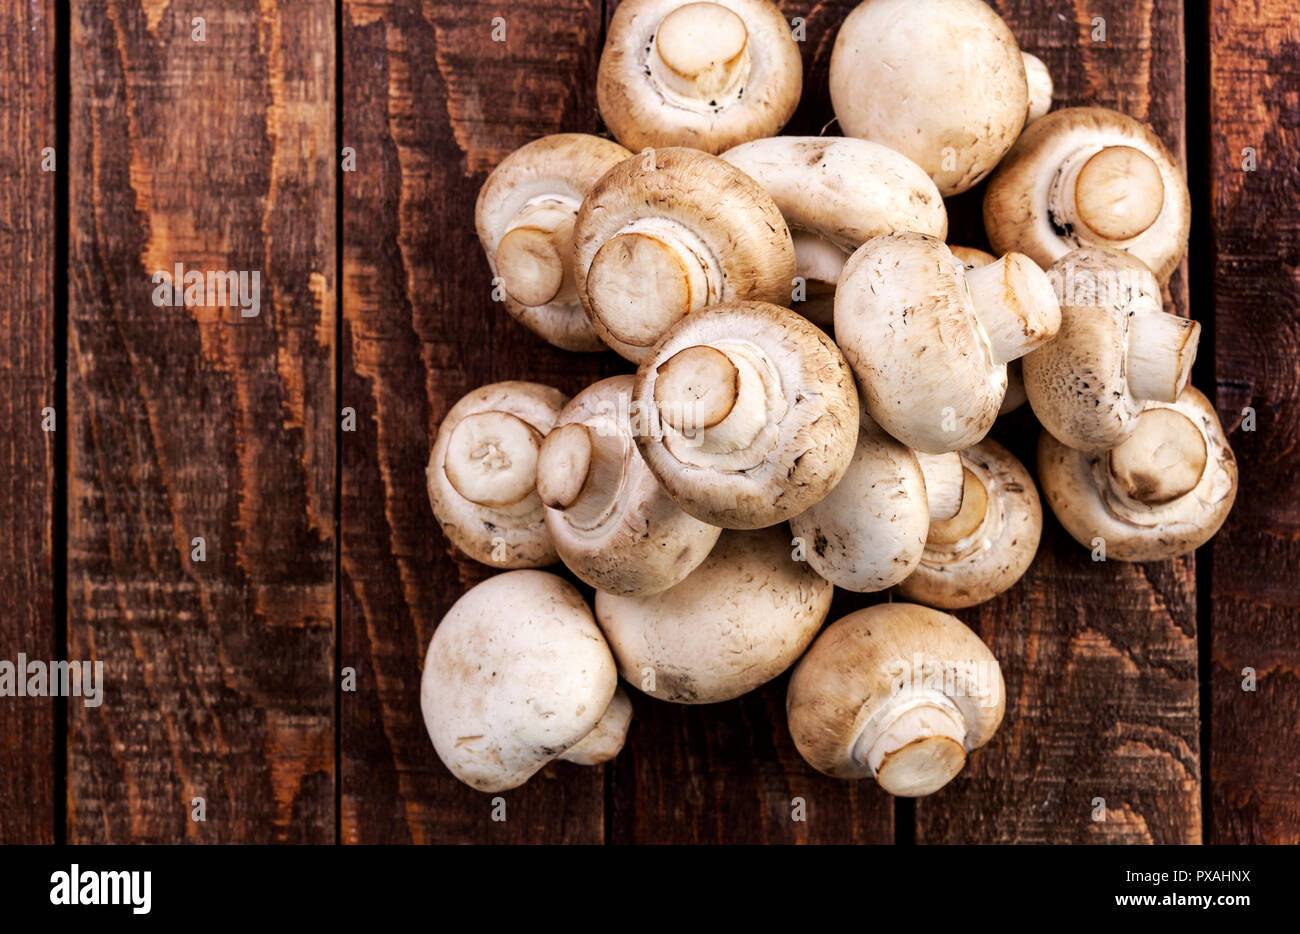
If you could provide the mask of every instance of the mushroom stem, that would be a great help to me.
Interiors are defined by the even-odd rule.
[[[933,793],[957,775],[965,765],[965,718],[955,704],[939,691],[921,690],[904,694],[884,702],[886,708],[876,712],[854,742],[854,757],[868,766],[883,790],[896,796],[917,797]]]
[[[610,509],[619,492],[627,457],[630,451],[630,442],[614,425],[569,423],[550,432],[543,441],[537,463],[537,492],[546,506],[564,511],[566,520],[576,528],[589,529],[597,527]]]
[[[585,737],[557,757],[561,760],[584,766],[594,766],[611,760],[616,757],[624,745],[633,712],[632,704],[621,684],[617,688],[605,712],[595,726]]]
[[[965,475],[960,456],[955,452],[943,454],[929,454],[922,452],[914,452],[924,478],[930,521],[947,520],[957,516],[963,504]]]
[[[1024,63],[1029,96],[1027,123],[1032,122],[1045,115],[1051,107],[1054,88],[1050,73],[1041,59],[1032,54],[1022,52],[1022,58]]]
[[[927,545],[953,545],[965,540],[977,532],[984,522],[988,511],[988,492],[986,486],[972,471],[962,467],[962,489],[959,509],[951,518],[932,520],[927,538]]]
[[[1010,252],[993,263],[966,271],[966,278],[977,315],[991,342],[994,361],[1002,365],[1021,357],[1055,337],[1060,325],[1060,311],[1055,292],[1047,275],[1024,254]]]
[[[1135,314],[1131,317],[1127,343],[1128,380],[1130,391],[1138,399],[1169,403],[1175,402],[1187,384],[1198,347],[1200,326],[1197,322],[1161,311]]]
[[[684,228],[674,222],[646,219],[633,228],[620,233],[606,241],[594,256],[586,278],[586,292],[592,311],[608,331],[620,342],[637,347],[652,347],[661,334],[689,312],[704,307],[715,299],[709,263],[704,259],[708,249]]]
[[[556,300],[571,300],[576,298],[572,268],[571,245],[576,205],[566,205],[552,198],[525,206],[514,219],[513,224],[498,243],[496,254],[496,267],[510,297],[526,307],[538,307]]]
[[[675,102],[697,109],[715,109],[738,96],[749,70],[748,34],[743,20],[727,7],[712,2],[696,2],[677,7],[661,21],[656,31],[653,50],[648,62],[650,73],[666,96]]]
[[[534,492],[540,435],[532,426],[512,414],[500,411],[486,411],[467,416],[456,425],[448,442],[444,462],[447,479],[458,493],[468,501],[484,506],[499,508],[519,503]]]
[[[766,392],[762,378],[754,364],[740,354],[730,354],[711,346],[699,345],[681,350],[659,367],[654,390],[655,403],[661,420],[710,453],[728,453],[744,449],[754,442],[767,422]]]
[[[1129,497],[1147,505],[1162,505],[1191,492],[1200,481],[1206,467],[1208,455],[1205,437],[1197,426],[1181,412],[1170,408],[1151,408],[1137,416],[1135,430],[1126,440],[1109,452],[1108,462],[1111,481],[1117,490]]]
[[[1062,171],[1055,201],[1065,221],[1104,241],[1117,242],[1133,238],[1147,230],[1161,213],[1164,201],[1164,183],[1158,165],[1142,150],[1128,146],[1108,146],[1101,148],[1081,151],[1068,159]]]

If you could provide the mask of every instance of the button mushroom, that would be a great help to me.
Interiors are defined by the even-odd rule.
[[[908,158],[875,142],[850,138],[782,137],[751,141],[724,153],[720,156],[756,181],[774,200],[790,228],[794,243],[798,274],[805,282],[808,296],[795,309],[819,325],[829,327],[833,313],[833,293],[843,265],[853,250],[872,237],[898,230],[911,230],[942,238],[947,234],[947,214],[941,195],[925,172]]]
[[[965,765],[967,753],[986,744],[995,733],[1005,709],[1005,687],[998,662],[978,636],[950,614],[912,604],[888,602],[852,613],[827,627],[792,672],[787,697],[789,730],[802,757],[817,770],[837,778],[856,779],[872,776],[885,791],[896,796],[917,797],[931,794],[949,782]]]
[[[476,561],[502,568],[541,567],[559,560],[545,526],[544,507],[535,490],[536,463],[542,439],[551,428],[569,398],[558,390],[536,383],[512,381],[486,385],[466,395],[450,409],[439,428],[426,470],[428,493],[434,514],[447,539]]]
[[[587,605],[573,585],[548,572],[524,570],[497,575],[473,587],[452,606],[432,636],[425,658],[420,695],[425,724],[439,758],[458,779],[483,792],[496,792],[518,787],[554,758],[592,765],[610,759],[622,748],[631,716],[631,705],[618,687],[615,663]]]
[[[1020,407],[1027,399],[1024,388],[1022,372],[1023,357],[1007,363],[1007,388],[998,414],[1003,415]],[[986,266],[997,261],[997,257],[983,250],[968,247],[949,245],[951,252],[969,269]]]
[[[1054,86],[1050,72],[1040,58],[1029,53],[1022,53],[1025,68],[1028,92],[1028,111],[1026,124],[1032,123],[1046,114],[1051,108]]]
[[[918,233],[897,232],[869,240],[848,259],[836,292],[834,322],[837,339],[859,382],[864,407],[875,421],[901,442],[921,452],[940,453],[966,448],[982,439],[996,419],[1007,386],[1006,364],[1050,340],[1056,333],[1061,315],[1049,279],[1023,254],[1009,253],[991,265],[968,269],[941,241]]]
[[[988,5],[978,0],[865,0],[850,13],[839,30],[831,55],[829,83],[833,109],[845,135],[875,140],[909,157],[930,175],[945,198],[966,191],[986,176],[1014,143],[1030,111],[1025,61],[1008,26]]]
[[[931,520],[931,495],[936,513],[951,516],[959,510],[962,492],[962,469],[958,454],[918,455],[893,439],[864,415],[853,458],[846,475],[825,498],[790,520],[791,532],[804,543],[807,560],[814,570],[840,588],[858,592],[875,592],[889,587],[905,579],[920,562]]]
[[[1134,429],[1124,441],[1107,452],[1089,453],[1069,448],[1044,432],[1038,446],[1038,470],[1046,500],[1066,531],[1086,548],[1096,549],[1101,540],[1106,558],[1136,562],[1159,561],[1189,553],[1208,541],[1222,525],[1235,500],[1238,468],[1214,408],[1201,393],[1189,385],[1173,403],[1151,402],[1136,417]]]
[[[829,611],[834,588],[802,562],[792,560],[789,540],[783,529],[773,528],[754,532],[724,532],[707,560],[676,586],[654,597],[617,596],[601,592],[596,595],[596,616],[625,679],[656,699],[686,704],[716,703],[739,697],[776,677],[797,659],[813,639]]]
[[[750,139],[775,135],[794,113],[802,88],[802,62],[789,26],[780,12],[766,0],[729,0],[683,3],[678,0],[623,0],[613,15],[597,72],[597,102],[603,119],[617,140],[637,152],[646,147],[685,146],[715,154]]]
[[[1185,252],[1190,225],[1190,200],[1186,180],[1166,147],[1149,127],[1125,115],[1100,107],[1061,109],[1032,123],[990,178],[983,204],[984,224],[995,251],[1021,251],[1045,268],[1070,250],[1098,245],[1120,248],[1147,264],[1161,283],[1167,282]]]
[[[575,267],[578,291],[596,332],[604,342],[630,361],[641,362],[664,331],[689,312],[727,301],[747,299],[787,303],[796,267],[794,246],[786,224],[771,197],[742,172],[717,157],[685,148],[659,150],[626,160],[603,177],[583,203],[574,227]]]
[[[924,552],[915,571],[897,586],[897,592],[907,600],[945,609],[970,607],[990,599],[1012,587],[1028,569],[1036,553],[1042,530],[1042,510],[1032,476],[1010,452],[989,438],[959,453],[963,468],[963,493],[960,510],[954,517],[930,522]]]
[[[546,508],[546,526],[561,559],[579,578],[599,590],[628,595],[653,595],[679,582],[707,557],[721,531],[686,514],[668,497],[644,463],[632,435],[634,377],[627,375],[602,380],[577,395],[560,415],[555,428],[544,438],[537,464],[537,490]]]
[[[851,372],[836,345],[809,321],[783,307],[757,302],[731,302],[693,314],[672,326],[637,372],[636,405],[639,412],[654,414],[642,422],[636,440],[647,464],[672,499],[689,515],[722,528],[751,529],[774,525],[800,513],[829,493],[847,471],[857,441],[858,401]]]
[[[1164,312],[1159,285],[1151,271],[1137,259],[1119,250],[1091,247],[1064,255],[1048,271],[1061,301],[1061,326],[1055,340],[1024,358],[1023,375],[1030,404],[1042,425],[1064,444],[1086,451],[1103,451],[1126,439],[1145,400],[1172,403],[1186,386],[1197,349],[1200,327],[1196,322]]]
[[[476,205],[476,228],[494,276],[500,276],[508,313],[554,346],[573,351],[594,351],[606,349],[591,327],[577,295],[572,268],[572,234],[575,215],[586,193],[604,173],[632,154],[618,144],[594,136],[573,133],[552,135],[530,142],[505,158],[491,174],[480,191]]]

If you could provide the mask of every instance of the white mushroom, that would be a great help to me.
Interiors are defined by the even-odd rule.
[[[1025,61],[1007,24],[981,0],[865,0],[849,14],[838,33],[831,56],[829,84],[833,108],[845,135],[873,140],[896,150],[921,166],[946,197],[966,191],[985,177],[1014,143],[1030,111]]]
[[[1056,334],[1061,315],[1049,279],[1029,258],[1012,252],[991,265],[968,269],[941,241],[921,234],[901,232],[873,238],[857,250],[844,268],[835,298],[835,333],[856,376],[866,410],[879,425],[909,447],[931,454],[966,448],[982,439],[995,421],[1006,390],[1006,364],[1047,342]]]
[[[686,514],[664,492],[640,455],[632,434],[634,377],[626,375],[602,380],[577,395],[561,413],[555,427],[543,442],[537,466],[537,490],[547,507],[546,526],[562,561],[581,579],[599,590],[628,595],[653,595],[679,582],[707,557],[721,531]]]
[[[1174,402],[1187,384],[1199,341],[1200,324],[1163,311],[1159,284],[1149,269],[1133,256],[1113,249],[1091,248],[1072,252],[1060,258],[1048,271],[1061,303],[1061,328],[1053,341],[1024,358],[1023,374],[1029,402],[1041,424],[1061,442],[1084,451],[1103,451],[1127,438],[1145,401]]]
[[[840,588],[858,592],[877,592],[898,583],[912,573],[920,562],[931,520],[930,493],[934,495],[936,511],[951,517],[960,507],[962,492],[962,467],[957,453],[919,456],[889,436],[864,414],[853,459],[845,476],[826,497],[790,520],[791,531],[805,546],[807,560],[814,570]]]
[[[425,724],[439,758],[458,779],[483,792],[496,792],[518,787],[554,758],[594,765],[613,757],[622,747],[630,719],[630,703],[616,695],[617,677],[614,661],[590,611],[577,590],[561,578],[545,572],[524,570],[497,575],[473,587],[452,606],[434,633],[426,653],[420,695]]]
[[[1189,553],[1208,541],[1223,524],[1235,500],[1238,478],[1237,465],[1212,404],[1198,391],[1189,385],[1173,403],[1149,402],[1134,420],[1135,424],[1127,439],[1108,452],[1086,453],[1065,446],[1045,432],[1039,439],[1038,468],[1045,498],[1069,534],[1091,551],[1102,545],[1107,559],[1138,562],[1159,561]]]
[[[954,517],[931,522],[924,550],[917,569],[897,586],[897,593],[906,599],[946,610],[977,605],[1011,588],[1028,569],[1036,553],[1042,530],[1042,510],[1032,476],[1010,452],[989,438],[978,444],[960,452],[964,481],[961,509]]]
[[[1003,415],[1020,407],[1027,399],[1023,383],[1022,368],[1022,357],[1007,363],[1007,387],[998,414]],[[953,245],[949,244],[949,248],[953,255],[969,269],[978,268],[997,262],[997,257],[981,249]]]
[[[692,311],[734,300],[789,301],[795,269],[795,252],[788,228],[772,198],[747,175],[717,157],[685,148],[661,149],[626,160],[602,177],[583,203],[574,227],[575,269],[578,291],[594,328],[603,341],[627,359],[640,363],[666,329]]]
[[[1045,64],[1036,56],[1029,53],[1022,53],[1025,68],[1028,91],[1028,111],[1026,124],[1031,123],[1045,115],[1051,108],[1054,89],[1053,80]]]
[[[710,704],[742,696],[780,674],[802,654],[827,617],[834,587],[812,571],[806,562],[792,560],[791,542],[781,526],[754,532],[724,532],[708,559],[677,585],[654,597],[629,597],[597,593],[595,614],[626,681],[657,699],[687,704]]]
[[[1061,109],[1037,120],[1027,129],[990,179],[983,206],[985,228],[995,251],[1020,251],[1045,268],[1069,251],[1084,247],[1111,247],[1124,250],[1148,265],[1161,284],[1167,282],[1185,252],[1190,225],[1190,198],[1184,175],[1163,143],[1149,127],[1116,111],[1095,107]]]
[[[891,795],[915,797],[931,794],[949,782],[964,766],[968,753],[990,741],[1000,722],[1005,708],[1005,687],[998,662],[978,636],[950,614],[912,604],[889,602],[852,613],[828,626],[793,670],[787,697],[788,728],[802,757],[817,770],[837,778],[856,779],[872,776]]]
[[[535,490],[536,463],[542,439],[550,430],[569,397],[555,389],[535,383],[512,381],[485,385],[462,398],[449,410],[438,431],[426,469],[428,492],[434,515],[447,538],[474,560],[500,568],[540,567],[557,562],[558,556],[545,528],[543,505]]]
[[[944,238],[947,232],[947,212],[936,186],[921,168],[906,157],[882,145],[865,140],[840,137],[779,137],[752,141],[723,153],[721,157],[755,180],[772,197],[792,231],[798,274],[805,282],[806,298],[794,308],[820,326],[829,327],[833,314],[833,293],[841,270],[849,255],[867,239],[897,230],[909,230]]]
[[[547,136],[527,144],[506,157],[488,177],[476,202],[476,228],[494,276],[500,276],[507,311],[531,330],[559,348],[576,351],[594,351],[606,349],[590,326],[577,294],[572,269],[572,232],[576,213],[587,192],[605,172],[632,154],[612,141],[584,134],[569,133]]]
[[[782,307],[758,302],[733,302],[694,313],[671,327],[638,371],[636,387],[637,411],[652,414],[636,438],[646,463],[670,496],[685,512],[707,523],[725,528],[750,529],[774,525],[802,512],[830,492],[846,472],[856,444],[859,404],[851,372],[833,341],[806,319]]]
[[[747,140],[776,134],[795,112],[802,86],[802,62],[789,25],[779,10],[766,0],[724,0],[684,3],[679,0],[622,0],[611,19],[597,74],[597,101],[603,119],[617,140],[636,152],[648,147],[684,146],[715,154]]]

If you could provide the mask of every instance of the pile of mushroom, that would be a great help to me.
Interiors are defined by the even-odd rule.
[[[1150,127],[1097,106],[1051,111],[1052,76],[981,0],[865,0],[844,20],[833,43],[828,90],[842,136],[778,136],[800,102],[800,51],[783,16],[768,0],[623,0],[612,18],[598,76],[599,111],[615,140],[565,133],[526,143],[490,173],[478,198],[476,222],[496,300],[541,338],[568,352],[613,349],[618,374],[567,394],[529,381],[498,382],[470,392],[441,415],[426,469],[431,509],[453,551],[498,570],[452,605],[427,646],[420,701],[435,751],[456,778],[483,792],[513,789],[556,761],[595,766],[636,741],[631,703],[722,704],[789,673],[785,706],[792,745],[813,769],[847,780],[871,778],[892,795],[931,795],[958,776],[972,751],[995,741],[1008,690],[993,649],[948,609],[1014,616],[1045,580],[1031,568],[1044,531],[1042,501],[1093,560],[1160,561],[1197,549],[1223,524],[1236,494],[1237,466],[1212,403],[1189,385],[1200,326],[1167,310],[1162,288],[1184,255],[1190,222],[1184,173]],[[949,198],[990,176],[982,201],[987,244],[947,245]],[[825,627],[835,589],[879,596]],[[1038,436],[1035,473],[989,432],[1023,455]],[[998,748],[987,765],[1007,769],[1008,748]]]

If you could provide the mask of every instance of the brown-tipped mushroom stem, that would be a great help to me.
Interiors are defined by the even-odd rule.
[[[589,476],[593,454],[592,440],[587,427],[580,423],[571,423],[559,427],[548,434],[542,443],[537,462],[537,491],[543,503],[550,508],[566,509],[577,500]]]
[[[753,443],[768,421],[767,400],[764,383],[755,365],[740,352],[728,353],[709,346],[686,347],[660,366],[654,393],[656,406],[662,420],[710,453],[724,453],[744,449]]]
[[[1013,252],[1005,255],[992,264],[967,270],[966,277],[976,312],[990,340],[995,363],[1004,364],[1023,356],[1049,340],[1056,334],[1060,324],[1060,309],[1051,282],[1043,271],[1025,255]]]
[[[642,223],[641,229],[620,233],[603,244],[593,258],[586,280],[587,297],[593,312],[616,339],[636,347],[651,347],[666,329],[686,314],[709,303],[714,294],[706,247],[686,229],[672,222]]]
[[[922,452],[914,452],[924,478],[930,521],[951,519],[958,514],[963,502],[964,471],[960,456],[955,452],[943,454],[929,454]]]
[[[519,212],[511,229],[506,232],[497,246],[496,259],[497,270],[510,297],[525,306],[534,307],[545,305],[553,301],[570,301],[576,299],[571,254],[573,224],[578,202],[571,203],[552,197],[529,206]]]
[[[679,7],[663,18],[654,36],[654,49],[648,61],[649,71],[668,97],[681,104],[699,109],[713,107],[736,96],[749,69],[748,33],[743,20],[727,7],[712,2],[695,2]]]
[[[1045,115],[1051,108],[1054,87],[1050,73],[1041,59],[1032,54],[1022,52],[1029,98],[1027,122],[1031,122]]]
[[[1188,383],[1199,343],[1200,324],[1191,320],[1162,312],[1153,314],[1140,314],[1132,316],[1127,343],[1128,380],[1130,389],[1136,398],[1166,403],[1174,403]]]
[[[614,759],[623,748],[633,713],[632,704],[621,683],[600,720],[587,736],[558,756],[560,760],[584,766],[595,766]]]
[[[1146,231],[1160,215],[1164,200],[1164,184],[1159,168],[1150,156],[1138,149],[1128,146],[1107,146],[1095,151],[1081,153],[1070,159],[1061,175],[1060,203],[1065,209],[1067,222],[1079,224],[1105,240],[1115,242],[1131,239]]]
[[[962,496],[959,510],[949,518],[931,521],[927,542],[939,545],[951,545],[966,540],[978,530],[985,520],[988,509],[988,492],[982,481],[971,471],[963,468]]]
[[[466,416],[454,429],[447,448],[445,466],[447,479],[459,494],[471,503],[492,507],[504,507],[520,502],[533,492],[540,436],[532,426],[512,414],[498,411],[489,411]]]
[[[1208,454],[1205,438],[1198,427],[1180,411],[1166,408],[1151,408],[1138,415],[1136,430],[1123,442],[1109,452],[1108,459],[1111,481],[1116,491],[1147,505],[1158,505],[1169,502],[1190,492],[1197,486],[1205,470]]]
[[[864,727],[854,744],[854,756],[869,767],[882,789],[895,796],[916,797],[931,794],[946,784],[962,770],[967,759],[964,744],[967,728],[961,711],[940,691],[924,691],[920,693],[901,695],[884,704]]]

